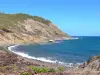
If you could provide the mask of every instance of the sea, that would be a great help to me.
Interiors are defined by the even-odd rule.
[[[33,44],[21,45],[17,45],[9,46],[8,49],[14,53],[18,54],[18,55],[32,59],[33,59],[45,62],[54,63],[55,63],[67,66],[67,67],[71,67],[82,64],[82,63],[86,61],[91,57],[96,55],[100,55],[100,36],[77,36],[78,39],[64,40],[60,40],[54,43],[49,43]]]

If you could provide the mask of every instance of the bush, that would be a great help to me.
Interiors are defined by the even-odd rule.
[[[49,68],[41,67],[31,67],[32,71],[34,71],[36,73],[44,73],[51,72],[55,72],[57,71],[53,68]]]
[[[64,67],[58,67],[57,69],[53,68],[49,68],[41,67],[36,67],[30,66],[31,70],[35,72],[36,73],[41,73],[54,72],[60,72],[64,71]]]
[[[95,57],[98,59],[100,59],[100,55],[99,55]]]
[[[48,72],[48,68],[44,68],[36,67],[31,67],[32,71],[36,72],[34,73],[39,73],[44,72],[44,73]]]
[[[20,75],[31,75],[27,72],[24,72]]]
[[[41,72],[40,68],[34,67],[30,68],[33,69],[31,70],[37,73],[40,73]]]
[[[64,71],[64,67],[58,67],[58,69],[60,72]]]
[[[49,69],[47,68],[41,68],[42,72],[46,72],[45,73],[49,71]]]
[[[55,72],[57,71],[53,68],[50,68],[48,72]]]

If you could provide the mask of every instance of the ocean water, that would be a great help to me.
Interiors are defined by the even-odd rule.
[[[39,44],[35,44],[23,45],[17,45],[8,47],[9,49],[10,50],[15,53],[24,57],[26,57],[32,59],[40,60],[46,62],[54,63],[63,64],[68,66],[68,65],[70,66],[76,64],[82,63],[88,60],[91,56],[100,55],[100,37],[78,37],[79,39],[68,40],[60,41],[56,43]]]

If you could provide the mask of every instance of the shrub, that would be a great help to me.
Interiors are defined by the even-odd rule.
[[[58,69],[60,72],[64,71],[64,67],[58,67]]]
[[[64,71],[64,67],[59,67],[55,69],[56,68],[50,68],[40,67],[36,67],[30,66],[31,70],[35,72],[36,73],[41,73],[54,72],[63,72]]]
[[[20,75],[31,75],[27,72],[24,72]]]
[[[40,68],[35,67],[31,67],[32,71],[37,72],[35,73],[40,73],[41,72]]]
[[[31,67],[32,71],[37,72],[35,73],[39,73],[44,72],[45,73],[49,71],[48,68],[44,68],[36,67]]]
[[[44,71],[45,73],[49,71],[49,69],[47,68],[41,68],[43,73]]]
[[[55,72],[57,71],[53,68],[50,68],[48,72]]]
[[[18,69],[14,68],[13,67],[13,71],[16,71]]]
[[[96,56],[98,58],[96,59],[100,59],[100,55]]]

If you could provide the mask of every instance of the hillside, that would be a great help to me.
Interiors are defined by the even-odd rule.
[[[79,68],[73,68],[75,67],[71,68],[67,68],[67,69],[64,67],[59,66],[55,64],[47,63],[35,60],[29,59],[19,56],[15,54],[4,51],[4,50],[1,46],[0,48],[0,75],[100,75],[100,56],[95,56],[90,58],[88,61],[81,65],[80,66]]]
[[[46,40],[55,39],[63,39],[63,37],[68,38],[70,38],[69,35],[66,34],[61,31],[56,25],[52,24],[52,22],[41,17],[37,16],[33,16],[26,14],[21,13],[15,14],[10,14],[0,13],[0,39],[1,43],[21,43],[34,42],[38,42]]]

